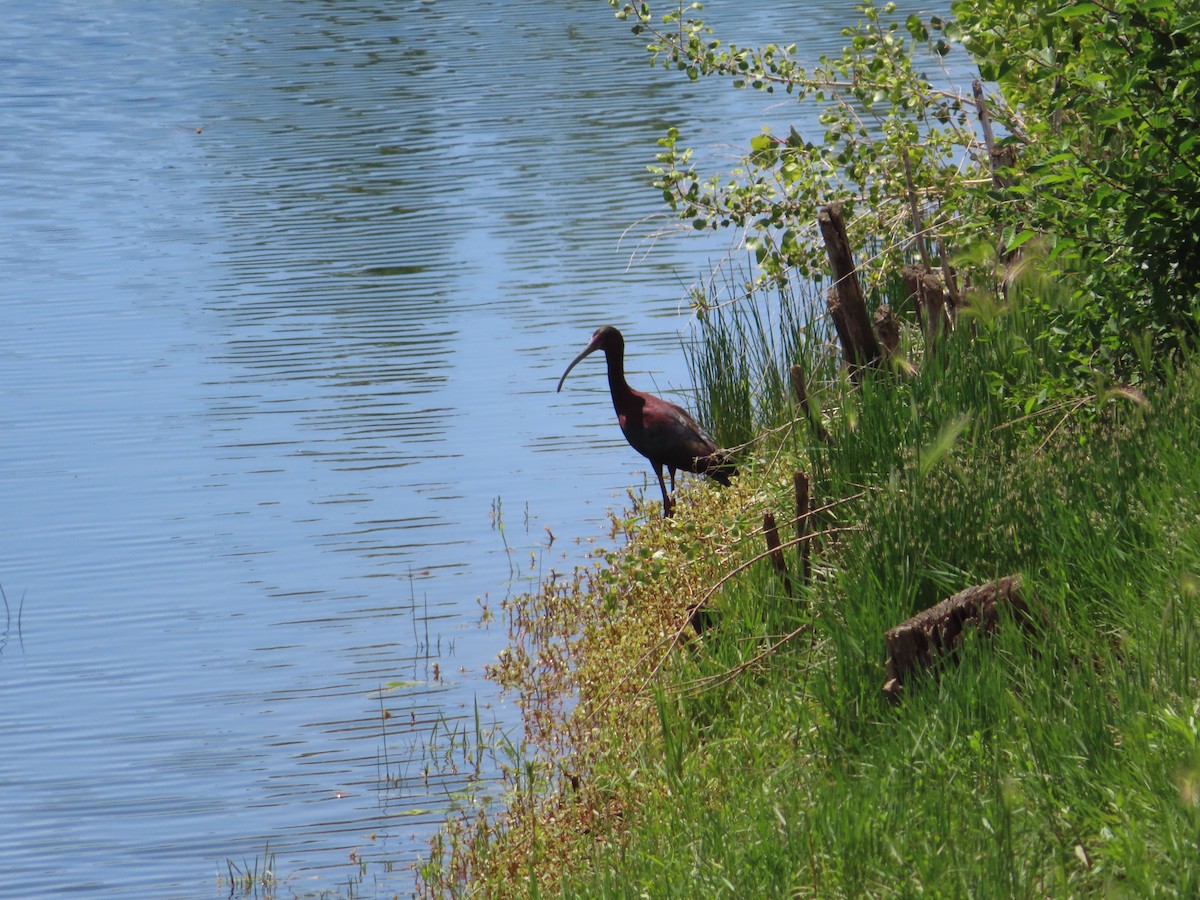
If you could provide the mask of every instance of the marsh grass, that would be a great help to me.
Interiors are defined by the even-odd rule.
[[[240,866],[231,859],[226,859],[226,876],[218,876],[218,886],[222,888],[228,887],[230,896],[240,895],[244,897],[269,898],[274,896],[279,883],[276,876],[275,855],[268,843],[264,848],[262,856],[256,854],[253,860],[243,859]]]
[[[814,314],[820,297],[815,287],[783,285],[768,291],[751,289],[753,268],[739,274],[728,268],[721,270],[721,283],[694,288],[693,305],[702,311],[697,317],[692,340],[684,345],[703,423],[722,447],[738,447],[791,419],[789,368],[802,352],[819,345],[826,332],[823,320]]]

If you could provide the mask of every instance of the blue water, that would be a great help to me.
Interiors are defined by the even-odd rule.
[[[461,791],[495,775],[446,750],[473,738],[476,722],[512,726],[514,713],[482,675],[506,639],[484,613],[552,567],[569,567],[583,552],[576,542],[604,532],[605,510],[651,477],[614,426],[599,362],[578,368],[564,394],[553,393],[559,374],[600,323],[626,330],[631,381],[686,401],[686,288],[729,249],[731,237],[675,233],[646,172],[665,127],[677,123],[706,166],[729,166],[764,122],[790,122],[797,111],[775,99],[649,71],[643,46],[602,2],[362,2],[8,3],[0,36],[0,510],[5,513],[0,549],[0,873],[0,896],[224,897],[229,870],[272,852],[279,893],[408,894],[413,863]],[[847,4],[711,4],[743,40],[803,40],[812,57],[836,50]]]

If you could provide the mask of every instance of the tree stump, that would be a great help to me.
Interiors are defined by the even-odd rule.
[[[899,347],[900,339],[899,325],[893,312],[887,304],[883,304],[875,312],[873,319],[873,324],[886,359],[894,357]]]
[[[930,668],[941,659],[952,655],[961,643],[963,632],[973,626],[983,635],[991,634],[998,624],[1000,607],[1006,608],[1027,626],[1033,625],[1028,606],[1020,594],[1021,576],[1015,575],[964,590],[923,611],[888,631],[885,636],[889,657],[886,663],[886,681],[882,689],[892,703],[898,702],[904,685],[917,670]]]
[[[914,301],[918,319],[922,324],[926,333],[927,343],[932,344],[948,333],[950,325],[941,282],[936,276],[915,266],[909,265],[902,269],[902,279]]]
[[[827,305],[843,348],[844,355],[853,377],[863,368],[873,365],[880,359],[881,350],[870,320],[857,274],[840,204],[831,204],[822,207],[818,214],[818,223],[827,248],[834,284],[827,298]]]

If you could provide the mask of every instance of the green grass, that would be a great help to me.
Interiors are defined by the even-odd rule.
[[[632,541],[574,580],[528,599],[513,614],[522,667],[510,679],[541,734],[527,745],[525,782],[540,773],[541,799],[523,795],[506,821],[472,826],[470,881],[438,881],[435,867],[425,870],[431,892],[599,897],[891,897],[1200,896],[1200,407],[1200,365],[1189,361],[1141,393],[1085,383],[1047,352],[1035,324],[1012,312],[960,327],[953,340],[929,353],[910,347],[917,375],[877,372],[856,385],[829,378],[818,390],[833,442],[812,441],[802,423],[762,444],[731,490],[693,490],[677,520],[616,523]],[[885,631],[959,589],[1019,572],[1038,621],[1031,634],[1008,622],[987,639],[970,632],[953,661],[907,687],[900,705],[890,706],[882,693]],[[801,586],[793,549],[791,588],[762,560],[761,511],[787,519],[794,468],[811,472],[823,537],[815,551],[817,578]],[[683,629],[687,609],[702,600],[712,607],[714,624],[697,639]]]
[[[704,311],[697,317],[693,340],[685,346],[703,423],[721,446],[734,447],[750,443],[759,433],[778,427],[790,418],[791,406],[788,368],[806,348],[817,345],[816,334],[825,331],[820,319],[814,317],[816,290],[805,291],[787,286],[777,287],[769,293],[738,284],[735,274],[727,270],[723,285],[706,293],[698,287],[693,296],[693,304]],[[753,281],[752,269],[743,276],[747,285]]]
[[[273,896],[278,883],[275,871],[275,854],[267,844],[261,858],[256,854],[252,862],[244,858],[240,867],[231,859],[226,860],[226,876],[217,876],[218,887],[222,889],[228,888],[229,896],[240,895],[246,897]]]
[[[1200,376],[1192,370],[1178,385],[1164,389],[1148,415],[1136,407],[1081,426],[1067,425],[1041,451],[1013,442],[982,403],[971,408],[973,423],[933,466],[922,466],[921,450],[937,443],[944,421],[967,413],[921,391],[963,396],[944,371],[924,385],[891,385],[888,394],[907,393],[913,407],[863,393],[853,434],[839,434],[824,469],[873,488],[849,516],[863,529],[836,551],[836,573],[798,598],[784,596],[765,570],[734,584],[719,601],[722,618],[697,657],[657,683],[660,733],[643,745],[636,775],[621,793],[641,800],[628,816],[620,850],[594,853],[559,882],[566,896],[906,896],[910,895],[1032,897],[1114,892],[1129,896],[1195,896],[1200,890],[1200,654],[1200,457]],[[881,696],[884,631],[959,588],[1020,571],[1046,618],[1034,637],[1008,627],[991,640],[968,640],[954,667],[910,692],[898,710]],[[719,690],[690,691],[696,677],[722,672],[807,620],[815,631]]]
[[[601,854],[561,882],[568,896],[627,896],[644,888],[656,896],[916,895],[1024,897],[1116,892],[1132,896],[1195,896],[1200,890],[1200,654],[1200,454],[1200,374],[1193,365],[1154,396],[1152,412],[1121,394],[1088,417],[1068,415],[1074,404],[1048,404],[1040,427],[1024,433],[1012,393],[1033,381],[1014,361],[1012,334],[1003,340],[960,340],[927,358],[915,379],[872,378],[844,398],[831,447],[814,446],[818,485],[840,497],[867,485],[863,499],[837,516],[861,530],[834,550],[834,574],[796,600],[750,578],[727,590],[722,609],[735,611],[706,647],[706,664],[718,670],[735,662],[719,644],[759,646],[809,620],[817,638],[796,642],[719,696],[690,699],[676,684],[659,688],[675,700],[663,728],[667,764],[646,759],[645,801],[619,855]],[[882,635],[890,626],[964,587],[1018,571],[1046,620],[1033,638],[1007,627],[993,640],[968,640],[955,666],[911,692],[898,710],[881,696]]]

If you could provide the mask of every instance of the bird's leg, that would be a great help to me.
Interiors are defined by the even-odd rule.
[[[656,474],[662,491],[663,501],[664,518],[670,517],[673,506],[672,502],[668,494],[665,482],[663,476],[663,466],[660,464],[655,464]],[[673,475],[673,469],[672,472],[672,487],[674,482]]]

